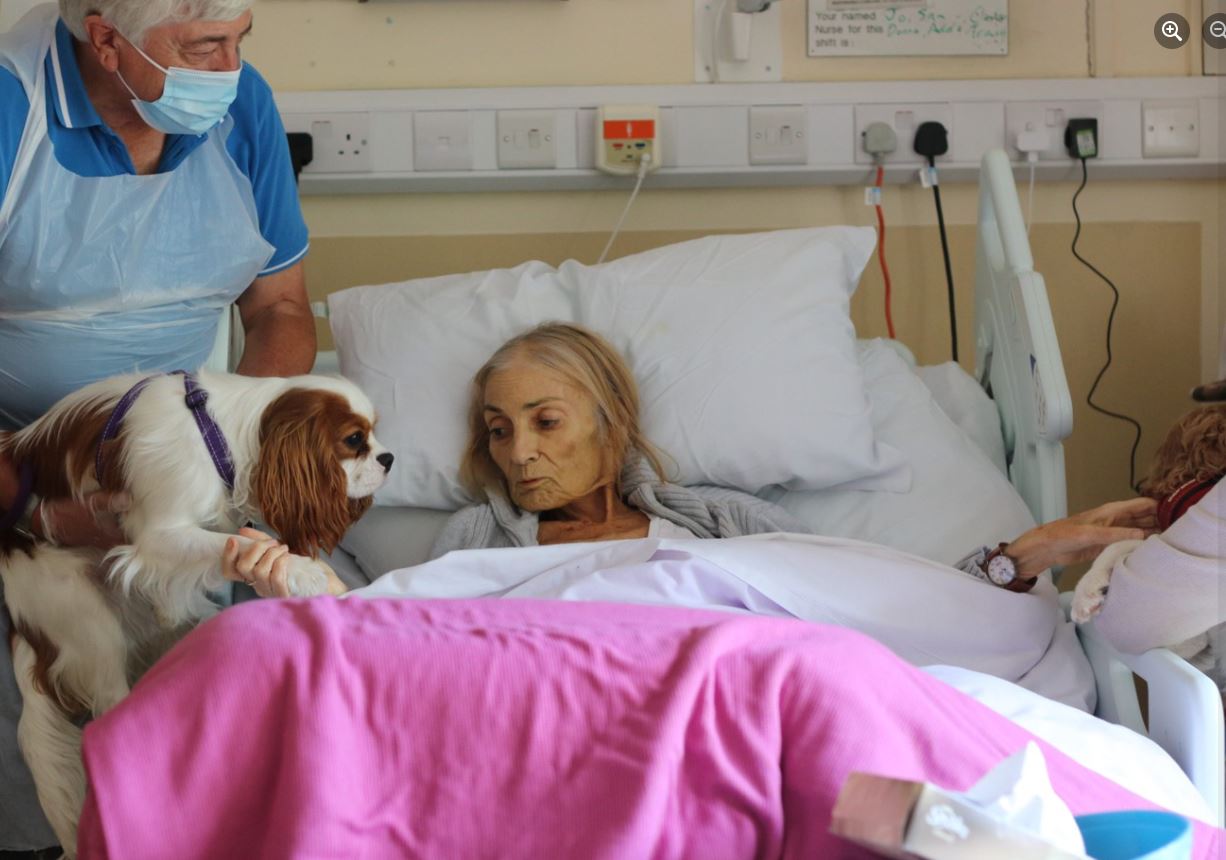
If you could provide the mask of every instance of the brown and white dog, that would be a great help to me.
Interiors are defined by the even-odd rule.
[[[75,853],[76,829],[86,786],[80,755],[80,720],[103,713],[125,697],[134,678],[188,627],[216,611],[207,594],[222,587],[221,558],[226,539],[248,520],[264,521],[290,548],[288,588],[299,597],[324,593],[327,580],[317,554],[333,549],[349,526],[366,511],[391,466],[392,456],[374,439],[372,405],[353,383],[332,377],[254,378],[200,371],[195,382],[207,399],[203,409],[229,449],[233,486],[231,490],[186,398],[183,375],[154,376],[126,408],[113,441],[101,442],[117,405],[142,377],[137,375],[103,380],[66,397],[35,423],[14,434],[0,434],[0,451],[33,474],[33,492],[44,498],[83,497],[96,490],[127,491],[132,501],[120,524],[128,542],[107,554],[37,543],[13,530],[0,537],[0,575],[13,625],[10,647],[24,706],[18,729],[19,744],[34,776],[41,804],[69,857]]]
[[[1140,486],[1141,493],[1158,501],[1158,527],[1163,531],[1214,486],[1226,473],[1226,403],[1215,403],[1189,411],[1172,428],[1155,454],[1150,470]],[[1072,610],[1072,618],[1079,623],[1087,622],[1099,613],[1107,597],[1111,575],[1116,565],[1131,553],[1142,541],[1130,540],[1112,544],[1101,553],[1076,587]],[[1211,637],[1207,634],[1176,646],[1173,650],[1185,658],[1204,654]],[[1205,654],[1206,659],[1212,659],[1214,655]]]

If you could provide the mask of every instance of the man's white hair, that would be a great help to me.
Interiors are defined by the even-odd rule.
[[[221,21],[232,21],[250,9],[255,0],[59,0],[60,16],[74,36],[83,41],[88,39],[83,20],[90,14],[99,14],[116,27],[124,37],[143,47],[147,30],[165,24],[202,20]]]

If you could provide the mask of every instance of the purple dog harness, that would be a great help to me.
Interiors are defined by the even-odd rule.
[[[207,392],[200,386],[194,374],[183,370],[177,370],[170,373],[184,376],[185,404],[191,411],[218,473],[227,488],[232,490],[234,486],[235,472],[230,450],[221,430],[206,410]],[[95,475],[101,485],[104,472],[103,448],[105,443],[114,440],[118,435],[123,419],[147,384],[165,374],[156,374],[143,379],[126,392],[113,409],[98,444],[95,460]]]

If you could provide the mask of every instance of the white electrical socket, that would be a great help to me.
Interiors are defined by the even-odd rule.
[[[808,109],[803,106],[750,107],[749,128],[749,164],[754,165],[765,165],[780,164],[785,165],[806,164],[808,160]]]
[[[414,114],[414,170],[419,171],[464,171],[473,169],[472,120],[471,112],[463,110],[445,111],[419,111]]]
[[[952,144],[955,134],[952,118],[952,109],[948,103],[889,104],[856,105],[855,110],[854,151],[855,162],[861,164],[873,164],[873,156],[863,151],[862,134],[873,122],[882,122],[893,128],[897,137],[897,149],[883,158],[883,163],[923,163],[923,157],[914,152],[913,144],[916,131],[923,122],[940,122],[946,129]],[[948,158],[948,154],[937,158],[937,164]]]
[[[1162,101],[1147,101],[1142,103],[1143,158],[1197,157],[1200,153],[1200,132],[1199,107],[1196,102]]]
[[[1067,161],[1070,157],[1064,142],[1064,133],[1070,118],[1093,118],[1099,121],[1100,135],[1104,120],[1103,103],[1096,101],[1053,101],[1049,102],[1011,102],[1006,105],[1005,116],[1007,150],[1014,159],[1023,160],[1028,156],[1017,148],[1018,135],[1025,133],[1031,138],[1045,137],[1046,145],[1037,152],[1040,161]]]
[[[304,173],[324,173],[369,172],[373,169],[371,150],[371,114],[364,112],[334,112],[309,114],[285,114],[282,118],[286,132],[306,132],[312,136],[312,161],[302,169]]]
[[[499,168],[555,168],[557,164],[556,133],[555,115],[553,111],[505,110],[497,112],[497,163]]]

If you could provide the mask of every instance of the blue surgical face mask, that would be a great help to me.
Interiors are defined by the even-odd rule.
[[[139,115],[150,127],[167,134],[200,135],[212,129],[224,118],[236,96],[241,68],[231,71],[200,71],[177,67],[164,68],[146,54],[139,46],[128,40],[143,58],[166,75],[162,96],[157,101],[151,102],[140,99],[120,74],[119,79],[133,96],[132,103]]]

